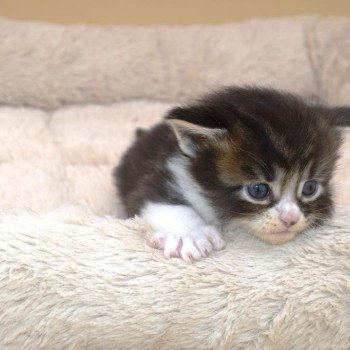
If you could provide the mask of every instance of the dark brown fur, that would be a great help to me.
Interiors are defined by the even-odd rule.
[[[171,175],[166,167],[166,161],[170,155],[175,154],[179,149],[175,135],[168,125],[162,123],[147,132],[138,133],[136,141],[123,157],[120,166],[115,169],[115,175],[119,189],[119,194],[123,201],[127,215],[133,216],[139,213],[146,200],[158,202],[167,202],[175,204],[182,204],[184,201],[181,195],[170,190],[167,184],[171,179]]]

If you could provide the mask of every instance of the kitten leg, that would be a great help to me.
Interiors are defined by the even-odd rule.
[[[213,248],[219,250],[225,246],[225,242],[222,236],[215,227],[206,223],[191,207],[184,205],[175,205],[159,203],[154,203],[148,202],[141,213],[141,216],[148,221],[155,231],[154,235],[151,239],[151,245],[160,249],[164,249],[164,254],[166,258],[175,257],[180,257],[187,262],[191,262],[199,259],[209,254]]]

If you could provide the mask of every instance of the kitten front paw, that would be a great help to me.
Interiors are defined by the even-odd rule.
[[[151,239],[151,245],[156,248],[164,250],[164,257],[169,258],[174,257],[181,258],[185,261],[190,263],[203,257],[207,257],[213,249],[220,250],[224,248],[225,244],[223,237],[214,226],[204,225],[190,231],[182,233],[174,232],[170,230],[164,231],[158,231]]]

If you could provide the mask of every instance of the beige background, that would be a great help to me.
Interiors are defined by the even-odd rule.
[[[137,24],[141,25],[160,24],[220,23],[256,17],[263,17],[286,16],[302,14],[316,14],[346,16],[350,17],[350,0],[271,0],[262,1],[256,0],[113,0],[0,0],[0,16],[9,18],[24,19],[65,23],[84,22],[100,24]]]

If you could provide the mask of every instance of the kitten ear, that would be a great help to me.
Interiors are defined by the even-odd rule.
[[[205,127],[185,121],[176,119],[169,119],[167,121],[174,131],[179,143],[180,148],[185,154],[189,156],[193,156],[204,144],[212,143],[218,141],[221,137],[227,133],[227,129],[215,128],[209,128]]]
[[[173,129],[178,140],[181,149],[187,156],[193,156],[196,152],[198,150],[206,144],[217,142],[228,130],[218,116],[214,115],[214,111],[209,111],[201,106],[197,105],[193,106],[187,107],[178,107],[171,110],[166,117],[167,121]]]
[[[197,125],[203,127],[211,129],[228,129],[229,125],[226,119],[222,117],[222,113],[218,113],[218,109],[209,108],[204,105],[192,105],[194,106],[182,107],[177,107],[169,111],[167,115],[166,114],[166,119],[171,120],[180,120]]]
[[[330,114],[332,119],[332,123],[337,126],[341,126],[342,127],[346,126],[350,126],[350,107],[344,106],[340,106],[342,107],[336,107],[330,108]]]
[[[342,107],[320,107],[321,111],[332,124],[337,127],[345,127],[350,126],[350,107],[344,106],[340,106]]]

